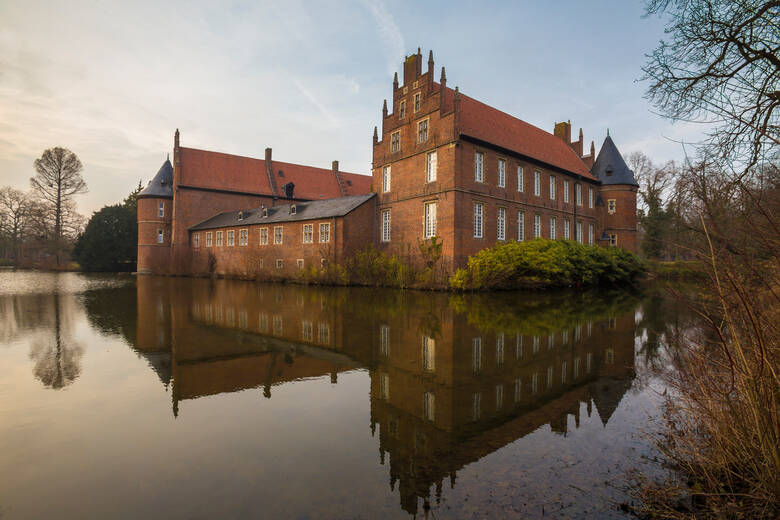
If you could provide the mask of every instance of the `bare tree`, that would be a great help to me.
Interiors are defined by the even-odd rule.
[[[19,258],[19,247],[28,224],[32,203],[28,195],[18,190],[8,187],[0,188],[0,230],[10,241],[15,260]]]
[[[666,29],[669,39],[661,42],[648,57],[643,78],[651,82],[646,96],[668,117],[674,120],[690,120],[713,124],[706,151],[711,158],[724,160],[741,174],[747,172],[759,161],[776,159],[780,139],[780,0],[648,0],[647,14],[667,14],[670,20]]]
[[[65,221],[69,215],[69,205],[75,195],[88,192],[86,184],[81,174],[83,167],[76,154],[65,148],[55,147],[44,151],[41,157],[35,160],[34,165],[37,173],[35,177],[31,178],[31,186],[34,191],[50,209],[54,221],[53,234],[52,238],[58,242],[64,237],[63,231],[69,223]]]

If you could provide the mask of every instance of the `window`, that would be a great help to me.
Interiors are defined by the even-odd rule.
[[[566,361],[562,361],[561,366],[561,382],[562,384],[566,384],[567,380],[567,365]]]
[[[328,264],[328,259],[323,257],[321,259],[321,266],[322,268],[326,268]]]
[[[221,231],[217,231],[216,234],[216,246],[219,247],[223,246],[223,232]]]
[[[304,260],[302,259],[297,259],[297,265],[298,269],[303,269],[304,267]]]
[[[502,331],[496,335],[496,364],[501,367],[504,363],[505,339],[505,335]]]
[[[330,331],[329,324],[325,323],[319,323],[318,328],[319,343],[324,344],[329,344]]]
[[[283,227],[281,226],[275,226],[274,229],[274,244],[282,244],[283,242]]]
[[[199,235],[198,233],[194,233],[192,239],[193,237],[193,247],[197,248],[200,246],[199,239]]]
[[[496,401],[496,410],[498,411],[502,409],[503,407],[503,384],[498,384],[500,385],[496,385],[495,389]]]
[[[330,223],[319,223],[319,239],[320,243],[326,243],[330,241]]]
[[[404,119],[406,114],[406,100],[401,100],[399,106],[399,119]]]
[[[383,168],[382,184],[382,188],[383,192],[389,192],[391,188],[391,167],[388,165]]]
[[[518,215],[517,219],[518,223],[518,228],[517,241],[523,241],[525,237],[524,215],[524,211],[518,211]]]
[[[536,196],[540,196],[541,174],[539,171],[535,171],[534,174],[534,195]]]
[[[396,152],[400,151],[401,144],[400,143],[400,131],[391,134],[391,152]]]
[[[564,221],[564,239],[570,239],[570,222],[567,218]]]
[[[262,227],[264,228],[260,228],[260,242],[259,240],[260,245],[267,245],[268,243],[268,228],[266,227]]]
[[[389,326],[385,325],[380,325],[380,351],[385,357],[389,357]]]
[[[158,217],[160,218],[164,218],[165,214],[165,205],[164,201],[160,201],[158,207]]]
[[[552,388],[553,384],[553,367],[548,365],[546,381],[546,385],[547,389],[548,389]]]
[[[380,377],[380,398],[385,401],[389,400],[389,375],[383,372]]]
[[[573,364],[573,378],[576,379],[579,377],[580,358],[575,356]]]
[[[420,109],[421,99],[421,95],[419,92],[414,94],[414,111],[415,113],[419,111]]]
[[[533,227],[534,238],[540,238],[541,236],[541,216],[537,214],[538,215],[534,215],[534,229]]]
[[[618,243],[618,238],[617,234],[610,234],[609,237],[609,243],[611,247],[617,247]]]
[[[157,243],[163,243],[164,239],[164,233],[162,229],[158,229],[157,232]]]
[[[423,336],[423,369],[426,371],[431,372],[435,371],[435,339],[427,336]]]
[[[594,225],[593,223],[589,223],[588,238],[588,244],[590,245],[594,245]]]
[[[435,421],[435,397],[434,393],[430,392],[424,392],[424,420]]]
[[[616,210],[616,199],[609,199],[608,202],[608,213],[610,214],[614,214]]]
[[[579,183],[575,183],[575,202],[577,206],[581,206],[582,205],[581,186]]]
[[[297,208],[294,204],[290,206],[290,214],[296,214],[297,212]]]
[[[521,378],[517,378],[514,382],[514,402],[516,403],[520,401],[521,397],[522,387],[522,383]]]
[[[499,206],[497,214],[497,240],[506,240],[506,208]]]
[[[608,364],[614,364],[614,350],[610,348],[611,349],[606,349],[605,354],[605,363]]]
[[[483,238],[483,222],[484,204],[476,202],[475,201],[474,205],[473,230],[475,238]]]
[[[313,322],[306,320],[302,320],[302,340],[304,341],[313,342]]]
[[[534,372],[536,373],[532,374],[531,381],[531,390],[532,394],[536,394],[538,390],[538,372]]]
[[[498,187],[506,187],[506,161],[503,159],[498,159]]]
[[[475,181],[478,182],[483,182],[484,176],[483,165],[484,167],[484,154],[480,152],[475,153],[474,169]]]
[[[594,189],[591,187],[589,187],[588,196],[588,207],[592,209],[594,206]]]
[[[472,339],[472,370],[474,374],[478,373],[481,369],[482,337],[476,337]]]
[[[564,180],[563,189],[563,202],[568,204],[569,200],[569,182],[568,180]]]
[[[246,229],[243,229],[239,230],[239,245],[242,246],[247,246],[248,244],[248,230]]]
[[[418,122],[418,143],[422,143],[428,141],[428,119]]]
[[[212,236],[212,232],[207,232],[206,235],[206,247],[212,247],[213,243],[212,242],[213,237]]]
[[[583,242],[582,231],[582,222],[577,220],[576,225],[575,234],[575,238],[578,242],[582,243]]]
[[[517,191],[520,192],[524,192],[524,171],[522,166],[517,166]]]
[[[278,315],[273,316],[272,324],[273,334],[278,336],[283,333],[283,317]]]
[[[551,175],[550,174],[549,181],[549,192],[550,198],[551,200],[555,200],[556,194],[556,190],[555,177]]]
[[[437,174],[437,152],[429,152],[426,157],[426,182],[431,182],[436,180]]]
[[[549,231],[550,239],[554,240],[555,238],[556,240],[556,218],[551,216],[550,221],[550,227]]]
[[[382,213],[382,242],[389,242],[391,235],[391,221],[390,210],[383,210]]]
[[[235,244],[235,232],[234,230],[230,230],[228,231],[227,232],[227,246],[234,246]]]
[[[303,243],[313,243],[313,224],[305,224],[303,227]]]
[[[281,259],[277,259],[276,262],[276,268],[278,269],[282,269],[283,267],[283,260]]]
[[[481,413],[481,392],[477,392],[472,394],[472,418],[474,422],[480,419]]]
[[[436,235],[436,202],[430,202],[424,204],[424,238],[428,239]]]

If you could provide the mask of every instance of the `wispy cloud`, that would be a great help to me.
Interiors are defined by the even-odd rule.
[[[303,86],[299,80],[294,78],[293,81],[296,87],[320,112],[330,123],[335,129],[341,126],[340,120],[321,102],[318,99],[310,90]]]
[[[370,11],[378,27],[379,34],[385,48],[388,72],[392,74],[397,68],[405,54],[405,46],[403,36],[393,17],[382,0],[362,0],[363,5]]]

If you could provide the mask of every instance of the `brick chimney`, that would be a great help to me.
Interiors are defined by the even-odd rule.
[[[278,195],[278,192],[275,178],[273,174],[272,152],[272,148],[269,147],[265,149],[265,166],[271,192],[271,195],[276,196]]]
[[[418,48],[418,52],[407,57],[404,62],[404,86],[408,86],[411,87],[412,83],[421,76],[421,72],[422,58],[420,48]]]
[[[332,162],[332,171],[337,181],[339,188],[341,196],[343,197],[347,196],[345,184],[341,177],[339,170],[339,163],[337,159]]]
[[[554,130],[554,135],[560,138],[567,144],[571,144],[571,126],[570,121],[565,122],[555,123]]]

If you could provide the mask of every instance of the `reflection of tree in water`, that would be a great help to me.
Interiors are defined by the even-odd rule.
[[[34,343],[31,348],[30,357],[34,362],[33,373],[47,388],[59,389],[71,384],[79,375],[81,370],[80,363],[84,348],[77,344],[64,332],[63,322],[62,297],[58,294],[52,295],[54,320],[52,332],[54,337],[47,337]]]

